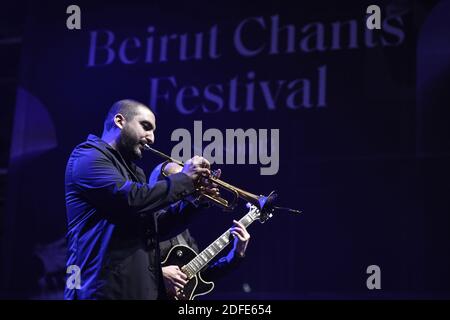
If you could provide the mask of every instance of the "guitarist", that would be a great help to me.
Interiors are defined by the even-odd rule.
[[[237,221],[233,219],[233,226],[229,229],[234,238],[233,245],[227,255],[208,265],[206,269],[202,271],[202,278],[206,281],[216,281],[227,274],[233,269],[239,265],[245,256],[246,251],[250,236],[245,227]],[[178,266],[174,265],[162,267],[164,283],[169,297],[173,298],[177,296],[180,290],[182,290],[187,282],[187,276],[182,272]],[[199,250],[198,246],[195,240],[191,235],[188,229],[174,237],[168,240],[160,242],[161,260],[164,261],[171,248],[179,244],[189,246],[198,254]],[[149,184],[155,183],[162,178],[160,174],[162,163],[155,168],[150,176]],[[172,174],[180,172],[182,167],[174,163],[170,163],[165,166],[165,173]]]

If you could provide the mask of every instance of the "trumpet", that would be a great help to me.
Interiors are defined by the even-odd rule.
[[[215,174],[211,173],[210,177],[205,177],[220,188],[229,191],[232,195],[232,199],[228,200],[218,195],[212,195],[205,192],[205,188],[200,185],[197,189],[201,196],[205,197],[214,204],[220,207],[226,211],[232,211],[236,206],[239,198],[243,199],[257,207],[261,214],[268,215],[272,213],[274,209],[284,210],[300,214],[302,211],[289,208],[273,206],[273,203],[277,196],[274,190],[267,196],[254,194],[236,187],[217,178]],[[175,159],[151,147],[147,144],[144,144],[144,149],[152,152],[166,160],[162,166],[161,170],[162,176],[168,176],[164,169],[167,164],[171,162],[175,163],[182,167],[184,166],[184,162]]]

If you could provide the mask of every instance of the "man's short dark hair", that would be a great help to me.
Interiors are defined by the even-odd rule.
[[[147,108],[149,107],[138,101],[130,99],[124,99],[118,101],[113,104],[109,110],[104,122],[104,131],[110,131],[114,126],[114,116],[119,113],[122,114],[127,121],[131,121],[136,114],[139,106]]]

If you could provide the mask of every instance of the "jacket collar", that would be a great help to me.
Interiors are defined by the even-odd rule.
[[[86,142],[87,144],[97,148],[103,151],[108,151],[110,152],[118,158],[123,163],[127,166],[130,166],[133,172],[133,174],[136,170],[137,166],[132,162],[126,162],[122,155],[110,145],[103,140],[97,136],[92,134],[89,134]]]
[[[87,139],[86,143],[90,145],[94,146],[103,150],[103,151],[108,150],[114,153],[114,154],[118,153],[113,147],[97,136],[93,134],[89,134],[87,138]]]

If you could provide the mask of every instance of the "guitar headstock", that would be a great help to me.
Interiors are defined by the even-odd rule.
[[[266,222],[269,219],[273,216],[273,210],[263,210],[264,214],[261,214],[261,212],[256,206],[249,203],[247,203],[247,206],[249,209],[248,215],[254,220],[258,220],[262,223]]]

